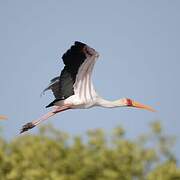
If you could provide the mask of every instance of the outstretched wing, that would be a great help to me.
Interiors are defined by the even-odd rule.
[[[61,72],[59,79],[56,77],[52,83],[46,88],[44,92],[47,90],[51,89],[52,90],[54,94],[56,99],[54,102],[65,99],[75,94],[81,95],[83,94],[81,93],[86,93],[82,95],[90,94],[88,95],[95,93],[93,86],[92,87],[91,76],[92,70],[95,63],[95,58],[96,60],[99,55],[96,51],[85,44],[77,41],[71,47],[62,57],[63,61],[65,65],[63,70]],[[52,103],[49,105],[51,106],[54,104]]]

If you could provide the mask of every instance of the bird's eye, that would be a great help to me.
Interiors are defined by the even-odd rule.
[[[126,102],[127,106],[132,106],[133,104],[132,105],[132,100],[128,98],[127,97]]]

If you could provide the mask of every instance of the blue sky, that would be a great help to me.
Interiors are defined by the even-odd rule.
[[[111,100],[123,97],[128,97],[152,106],[159,112],[155,113],[133,109],[120,108],[114,109],[104,109],[96,108],[85,110],[76,110],[62,113],[48,120],[56,127],[72,134],[82,134],[89,129],[98,128],[102,128],[109,131],[120,124],[126,129],[128,137],[135,137],[142,133],[147,131],[149,123],[155,120],[160,120],[167,133],[175,135],[178,139],[175,151],[179,159],[180,140],[179,142],[180,122],[179,117],[180,87],[179,83],[180,71],[180,10],[180,1],[159,0],[145,1],[97,1],[93,0],[89,1],[74,0],[51,0],[28,1],[20,0],[12,1],[8,0],[4,1],[0,0],[0,80],[1,84],[0,93],[0,114],[8,115],[9,119],[5,122],[1,122],[4,132],[5,137],[9,138],[16,137],[22,125],[40,116],[48,111],[45,106],[54,99],[51,93],[47,93],[44,97],[40,98],[40,94],[43,89],[49,82],[49,80],[59,74],[63,66],[61,60],[61,56],[75,40],[83,41],[93,47],[100,53],[100,57],[94,69],[93,81],[97,91],[101,96]],[[29,133],[35,133],[38,129],[34,129]]]

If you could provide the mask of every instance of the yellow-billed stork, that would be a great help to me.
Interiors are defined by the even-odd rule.
[[[52,110],[40,118],[28,123],[23,126],[20,133],[22,133],[38,125],[43,121],[56,114],[63,111],[71,109],[83,109],[90,108],[94,106],[99,106],[107,108],[122,107],[126,106],[133,107],[154,111],[154,109],[149,106],[144,105],[128,98],[123,98],[118,100],[112,101],[106,100],[99,96],[95,90],[92,83],[91,78],[92,71],[95,63],[99,56],[99,54],[96,50],[81,42],[76,41],[70,48],[67,52],[63,54],[62,59],[65,65],[59,76],[52,79],[49,85],[43,92],[43,93],[48,90],[52,90],[55,97],[55,100],[45,107],[49,107],[53,106]]]
[[[8,118],[7,117],[3,115],[0,115],[0,120],[4,120]]]

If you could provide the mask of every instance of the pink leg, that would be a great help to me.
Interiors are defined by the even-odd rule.
[[[66,110],[70,109],[70,106],[66,105],[62,106],[63,107],[56,106],[55,109],[49,112],[38,119],[34,121],[28,123],[23,126],[20,132],[20,134],[26,131],[28,131],[28,130],[33,128],[39,124],[43,121],[44,121],[58,113]]]

